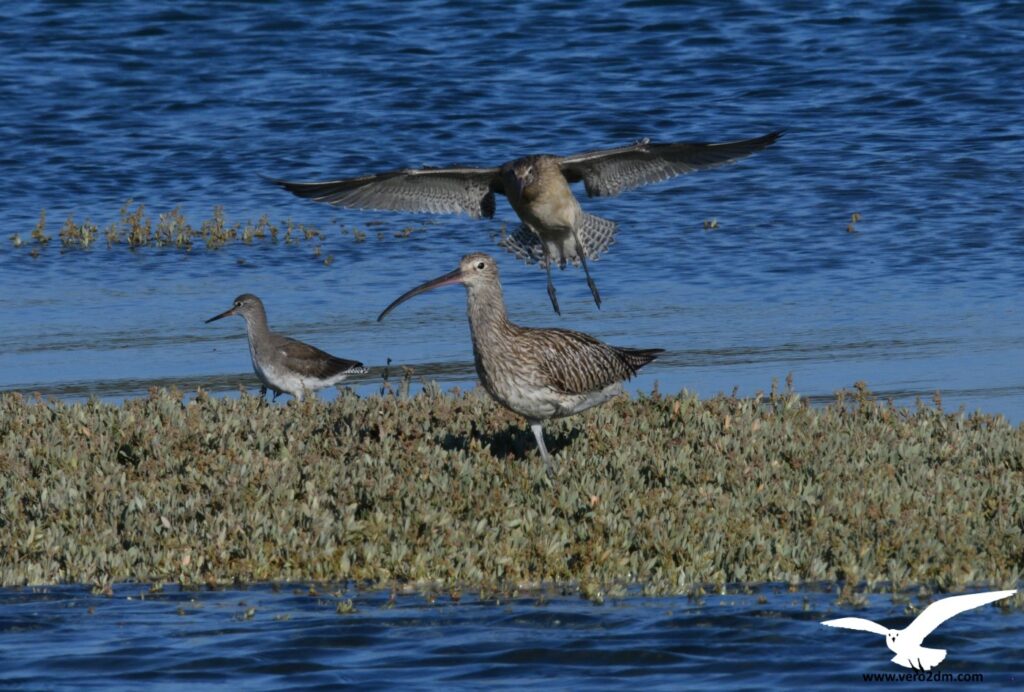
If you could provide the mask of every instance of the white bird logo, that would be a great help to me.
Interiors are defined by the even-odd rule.
[[[946,598],[932,603],[923,610],[911,624],[901,630],[888,629],[870,620],[852,617],[823,621],[822,625],[871,632],[885,636],[888,648],[896,654],[891,660],[898,665],[927,672],[943,661],[947,654],[946,650],[925,648],[921,646],[923,639],[944,622],[961,613],[1014,595],[1018,590],[1006,590],[963,595]]]

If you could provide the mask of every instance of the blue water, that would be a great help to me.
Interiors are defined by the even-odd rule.
[[[464,594],[457,603],[445,594],[430,602],[424,596],[345,591],[345,587],[290,585],[274,590],[262,585],[244,590],[180,592],[176,586],[154,595],[144,586],[121,585],[111,597],[91,596],[86,588],[70,587],[0,591],[0,683],[23,688],[81,687],[171,689],[189,687],[295,689],[339,687],[422,689],[430,688],[519,689],[532,684],[547,689],[793,689],[847,690],[864,683],[864,674],[913,674],[892,664],[882,636],[825,628],[818,623],[829,618],[859,616],[901,629],[915,617],[889,596],[872,596],[864,608],[836,604],[834,592],[788,592],[785,587],[765,586],[740,595],[710,596],[702,599],[622,597],[597,606],[573,596],[531,594],[507,600]],[[937,671],[955,678],[946,684],[926,680],[920,686],[954,689],[1020,688],[1024,681],[1021,641],[1024,636],[1024,617],[990,607],[948,620],[925,641],[926,645],[948,650],[947,659]],[[984,684],[957,682],[956,675],[982,675]],[[338,603],[350,600],[355,612],[338,614]]]
[[[162,10],[140,1],[97,6],[25,2],[0,7],[0,166],[5,186],[0,212],[0,387],[74,398],[134,396],[156,383],[231,392],[252,379],[240,320],[202,324],[245,290],[265,298],[273,327],[338,354],[381,367],[388,357],[446,385],[474,382],[461,288],[416,299],[378,326],[375,315],[404,289],[450,269],[469,250],[498,252],[490,237],[517,218],[502,198],[495,220],[339,210],[293,197],[261,180],[260,175],[314,180],[423,164],[495,164],[527,152],[564,153],[636,140],[727,140],[787,128],[779,144],[736,165],[605,198],[586,200],[586,209],[621,223],[618,243],[593,269],[606,304],[596,311],[578,270],[555,272],[565,317],[550,312],[540,270],[499,255],[511,315],[522,324],[578,327],[619,345],[666,348],[668,354],[644,370],[635,387],[750,394],[792,373],[797,391],[822,397],[862,379],[877,392],[907,402],[942,391],[947,408],[981,409],[1024,421],[1023,325],[1019,299],[1024,276],[1024,3],[728,3],[718,8],[659,2],[536,3],[414,2],[379,11],[375,3],[178,3]],[[230,221],[291,219],[323,228],[335,264],[325,267],[309,245],[199,251],[99,249],[61,254],[55,241],[35,261],[7,241],[12,232],[27,237],[44,207],[53,236],[68,215],[106,225],[129,197],[156,214],[179,206],[195,226],[222,204]],[[364,244],[342,234],[340,226],[370,231]],[[377,369],[356,387],[371,392],[380,378]],[[853,212],[863,215],[854,235],[845,230]],[[431,223],[405,240],[393,233]]]
[[[0,4],[0,388],[69,398],[137,396],[154,384],[229,393],[254,384],[240,320],[202,324],[243,291],[264,297],[273,327],[374,368],[354,385],[362,394],[375,391],[387,357],[447,386],[474,383],[462,289],[452,288],[417,298],[377,325],[376,314],[403,290],[450,269],[465,252],[483,249],[499,256],[511,317],[523,324],[580,328],[615,344],[668,350],[633,382],[634,388],[751,394],[792,373],[796,390],[819,398],[863,380],[878,393],[907,403],[941,389],[944,404],[1024,419],[1024,318],[1024,2],[741,2],[712,7],[670,2],[408,2],[381,9],[377,3],[174,3],[161,8],[137,0],[106,4],[30,2]],[[764,631],[754,606],[709,622],[678,603],[630,601],[624,605],[386,610],[371,605],[348,619],[262,591],[237,598],[261,603],[254,621],[235,622],[228,601],[179,619],[168,602],[109,601],[58,590],[53,599],[4,595],[3,674],[11,681],[45,673],[48,686],[96,679],[96,685],[220,680],[227,670],[254,684],[284,685],[274,666],[300,666],[294,684],[385,678],[395,684],[452,682],[446,664],[464,661],[465,684],[490,685],[533,679],[571,687],[617,683],[632,675],[645,685],[673,687],[683,670],[710,684],[847,686],[865,665],[888,666],[877,644],[848,634],[837,651],[802,610],[778,604]],[[494,164],[527,153],[562,153],[627,143],[635,139],[718,141],[759,135],[781,126],[787,133],[774,147],[739,163],[608,198],[584,200],[586,210],[620,222],[619,241],[593,269],[605,306],[596,311],[579,271],[555,272],[564,317],[551,314],[541,271],[499,253],[491,237],[516,217],[501,198],[495,220],[340,210],[291,197],[260,178],[319,179],[419,165]],[[53,237],[68,215],[106,225],[129,197],[155,215],[178,206],[195,226],[222,204],[230,221],[293,219],[325,230],[322,254],[336,257],[327,268],[309,245],[232,245],[218,252],[115,248],[61,253],[56,240],[35,259],[8,241],[13,233],[27,239],[43,208]],[[999,670],[997,647],[956,642],[980,670]],[[144,640],[153,616],[168,628],[158,644]],[[767,639],[752,665],[735,649]],[[262,615],[267,610],[298,613],[280,625]],[[548,617],[564,608],[572,625],[554,627]],[[862,215],[855,234],[845,232],[852,213]],[[406,225],[420,229],[404,240],[392,236]],[[366,242],[353,242],[355,227],[368,231]]]

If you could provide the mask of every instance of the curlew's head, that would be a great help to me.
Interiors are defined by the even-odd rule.
[[[529,191],[538,181],[549,159],[554,158],[549,156],[527,156],[506,163],[501,167],[500,172],[505,191],[510,197],[519,198],[529,195]]]
[[[391,303],[378,317],[378,322],[400,304],[417,295],[441,286],[460,283],[466,286],[471,293],[476,289],[487,287],[500,286],[499,274],[496,262],[491,256],[484,253],[472,253],[464,256],[461,260],[458,268],[446,274],[426,282],[410,290]]]
[[[237,314],[249,321],[264,313],[262,301],[256,296],[252,294],[247,293],[238,296],[234,301],[232,307],[226,311],[207,320],[204,322],[208,323]]]

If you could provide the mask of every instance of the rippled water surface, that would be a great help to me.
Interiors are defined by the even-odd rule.
[[[913,673],[888,662],[891,654],[877,635],[823,628],[820,620],[855,615],[900,628],[911,621],[905,600],[895,604],[891,596],[872,596],[864,608],[836,604],[834,593],[787,591],[785,587],[764,587],[743,595],[710,596],[703,599],[623,597],[595,605],[575,597],[546,594],[497,601],[466,594],[456,603],[447,594],[430,602],[422,596],[389,597],[387,592],[354,593],[323,586],[254,587],[246,590],[148,593],[146,586],[115,586],[114,597],[94,596],[77,587],[0,591],[0,684],[27,686],[179,687],[183,685],[301,688],[349,685],[398,688],[522,688],[525,684],[558,689],[723,689],[790,689],[796,687],[843,690],[863,684],[865,673]],[[985,688],[1019,688],[1024,678],[1020,665],[1024,615],[989,608],[949,620],[925,642],[949,652],[941,671],[951,676],[982,674]],[[947,684],[923,682],[930,687],[964,688],[954,680]],[[349,600],[355,612],[338,613],[338,604]]]
[[[909,402],[941,390],[946,408],[976,408],[1024,421],[1024,317],[1024,3],[738,2],[717,6],[638,0],[623,2],[408,2],[382,8],[376,3],[5,3],[0,8],[0,388],[69,398],[137,396],[156,384],[229,393],[255,385],[240,319],[203,324],[244,291],[264,297],[273,327],[374,368],[354,385],[364,394],[375,390],[387,358],[450,386],[475,381],[461,288],[419,297],[378,325],[376,314],[403,290],[452,268],[463,253],[481,249],[498,255],[511,316],[520,323],[581,328],[615,344],[667,349],[633,384],[634,388],[751,394],[792,373],[797,391],[821,397],[861,380],[881,394]],[[813,622],[830,607],[826,596],[779,596],[763,606],[748,598],[688,602],[633,599],[598,607],[567,599],[546,605],[406,604],[387,610],[374,596],[348,617],[313,598],[268,592],[168,595],[144,602],[94,598],[72,588],[0,596],[0,679],[18,685],[223,683],[234,679],[275,686],[384,680],[396,685],[544,683],[675,687],[684,673],[700,684],[848,686],[864,670],[888,667],[882,643],[852,634],[825,636]],[[291,197],[260,177],[329,178],[419,165],[494,164],[527,153],[559,153],[624,144],[636,139],[718,141],[758,135],[785,127],[779,143],[739,164],[584,203],[587,210],[620,223],[618,242],[592,269],[606,303],[595,310],[579,270],[555,272],[564,317],[551,314],[541,272],[499,252],[491,238],[516,217],[502,198],[495,220],[340,210]],[[232,245],[220,251],[108,248],[62,252],[56,235],[67,216],[107,225],[129,197],[155,215],[178,206],[195,226],[222,204],[230,222],[259,218],[315,225],[327,234],[318,257],[313,243]],[[974,640],[967,622],[945,629],[964,669],[998,672],[1008,637]],[[44,208],[52,241],[33,259],[31,231]],[[996,619],[1021,639],[1021,619]]]
[[[558,319],[548,307],[541,270],[499,255],[511,316],[523,324],[580,327],[616,344],[665,348],[669,353],[644,371],[636,387],[749,394],[792,372],[799,392],[824,396],[861,379],[882,394],[908,400],[942,390],[947,407],[966,406],[1024,419],[1023,322],[1019,298],[1024,279],[1024,4],[1018,3],[724,3],[722,7],[639,1],[576,3],[413,2],[380,11],[375,3],[180,3],[161,9],[143,1],[80,7],[72,3],[12,3],[0,8],[0,125],[5,193],[0,208],[0,387],[69,397],[138,395],[155,383],[233,392],[241,380],[253,386],[241,320],[202,324],[246,290],[263,296],[274,328],[378,367],[388,358],[449,384],[474,382],[462,290],[454,288],[419,298],[378,325],[373,319],[400,291],[447,270],[471,249],[498,252],[490,237],[516,217],[502,198],[495,220],[339,210],[292,197],[259,177],[330,178],[409,165],[494,164],[528,152],[566,153],[636,140],[726,140],[787,128],[778,145],[738,164],[587,203],[586,209],[621,223],[618,243],[594,268],[606,305],[596,311],[579,271],[555,272],[566,315]],[[196,226],[222,204],[230,221],[293,219],[325,230],[322,253],[336,259],[326,268],[310,244],[241,246],[215,251],[98,249],[61,254],[56,238],[36,259],[8,242],[14,232],[27,239],[43,208],[53,237],[68,214],[106,226],[129,197],[156,215],[178,206]],[[369,392],[380,375],[376,371],[356,384]],[[359,244],[341,227],[370,231]],[[845,232],[853,212],[862,214],[855,234]],[[409,225],[424,229],[405,239],[393,235]]]

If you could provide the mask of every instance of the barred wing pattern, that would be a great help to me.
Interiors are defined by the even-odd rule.
[[[521,338],[525,343],[526,348],[537,361],[546,384],[561,393],[577,395],[598,391],[617,382],[630,379],[640,368],[656,358],[662,349],[637,350],[610,346],[584,333],[561,329],[522,329]]]
[[[531,265],[537,263],[542,267],[547,267],[549,261],[545,255],[542,243],[538,235],[527,226],[522,223],[515,232],[510,234],[503,230],[501,235],[496,242],[499,246],[511,253],[517,258]]]
[[[560,158],[561,169],[569,183],[583,181],[589,196],[611,196],[644,185],[659,182],[676,176],[725,164],[746,157],[771,145],[782,135],[782,131],[776,131],[761,137],[725,143],[682,143],[656,144],[644,139],[630,146],[581,153]]]
[[[581,223],[577,231],[580,241],[586,249],[587,259],[595,262],[614,243],[618,227],[614,222],[583,212],[581,216]],[[525,224],[521,224],[515,233],[509,234],[503,230],[497,244],[527,264],[539,263],[542,268],[547,268],[549,260],[544,251],[543,242],[538,235]],[[563,258],[578,267],[581,263],[579,253],[564,253]]]
[[[279,180],[272,181],[297,196],[348,208],[436,213],[465,213],[475,218],[492,218],[495,212],[495,191],[501,192],[499,168],[450,167],[442,168],[408,169],[327,182],[294,182]]]

